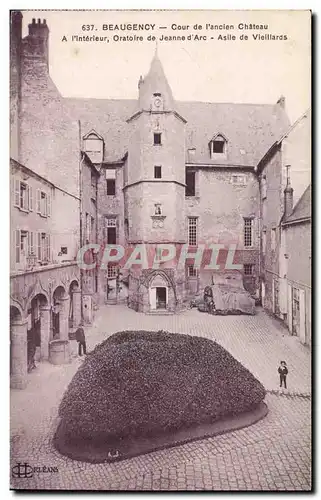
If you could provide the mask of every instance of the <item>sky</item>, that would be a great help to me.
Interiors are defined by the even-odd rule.
[[[147,41],[146,37],[151,34],[158,38],[164,34],[172,36],[195,34],[208,37],[206,41],[158,41],[158,52],[174,96],[176,100],[219,102],[275,103],[282,94],[286,99],[286,109],[292,123],[310,106],[310,11],[258,11],[106,11],[23,11],[23,35],[27,34],[32,17],[46,19],[50,30],[49,49],[49,64],[51,76],[62,95],[68,97],[115,98],[137,98],[138,92],[137,85],[139,77],[147,73],[156,47],[156,41]],[[155,31],[102,31],[102,24],[132,23],[155,24]],[[88,35],[109,36],[110,43],[70,41],[72,35]],[[112,36],[118,34],[144,36],[144,42],[113,41]],[[251,34],[287,35],[287,40],[254,40]],[[268,25],[268,29],[258,30],[238,30],[238,23]],[[234,30],[205,30],[205,24],[227,24],[236,26]],[[219,34],[237,36],[236,40],[217,40]],[[189,30],[171,30],[172,24],[189,26]],[[94,31],[82,31],[83,24],[94,25]],[[192,28],[196,23],[204,28],[196,31]],[[249,40],[239,40],[240,35],[247,35]],[[166,30],[159,29],[159,26],[167,26]],[[64,35],[68,41],[63,41]]]

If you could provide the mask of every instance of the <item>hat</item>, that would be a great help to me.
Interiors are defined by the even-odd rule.
[[[287,364],[285,361],[280,361],[280,364],[288,365]]]

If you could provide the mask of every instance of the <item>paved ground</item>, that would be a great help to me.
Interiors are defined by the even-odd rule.
[[[67,385],[81,362],[75,357],[70,365],[61,367],[43,363],[30,375],[27,389],[23,391],[12,390],[11,402],[12,466],[19,462],[26,462],[32,466],[58,467],[58,473],[35,473],[31,479],[17,478],[11,480],[12,487],[33,489],[154,490],[309,490],[311,453],[310,430],[311,406],[310,398],[302,397],[310,392],[310,353],[276,321],[260,312],[254,317],[215,317],[192,310],[176,316],[146,316],[132,311],[122,306],[102,307],[97,316],[94,327],[87,331],[89,349],[112,333],[126,329],[160,329],[203,336],[214,339],[220,343],[257,376],[268,390],[278,389],[278,378],[277,369],[280,359],[286,359],[289,369],[288,394],[267,394],[266,401],[270,410],[267,417],[251,427],[224,435],[191,443],[112,464],[89,464],[70,460],[58,454],[51,445],[51,438],[57,424],[57,407]],[[73,343],[74,354],[77,346]]]

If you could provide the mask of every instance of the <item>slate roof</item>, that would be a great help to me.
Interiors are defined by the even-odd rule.
[[[174,108],[181,116],[187,120],[186,129],[186,162],[200,164],[254,167],[273,143],[289,129],[290,122],[283,108],[277,104],[273,105],[218,103],[194,102],[181,102],[177,101]],[[81,121],[82,136],[93,129],[105,139],[105,162],[119,161],[127,152],[130,127],[125,121],[137,111],[138,100],[126,100],[67,98],[65,100],[75,119]],[[216,133],[222,133],[228,141],[226,158],[210,159],[209,142]],[[196,148],[194,153],[188,153],[188,148]]]
[[[295,222],[299,222],[303,220],[311,218],[311,184],[310,184],[300,198],[294,208],[291,214],[284,220],[283,224],[293,223]]]

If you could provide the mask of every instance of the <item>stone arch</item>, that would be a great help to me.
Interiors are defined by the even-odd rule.
[[[10,382],[11,388],[20,389],[25,389],[27,382],[27,322],[20,307],[19,306],[10,304]]]
[[[155,270],[151,271],[147,277],[147,284],[148,288],[151,284],[151,282],[155,280],[158,276],[166,282],[169,287],[175,288],[175,284],[169,275],[164,271],[160,269]]]
[[[16,322],[21,322],[25,315],[24,311],[20,303],[14,300],[11,300],[10,307],[10,324],[11,322],[11,321]]]
[[[66,289],[64,285],[60,284],[58,285],[57,285],[53,292],[52,296],[53,298],[53,302],[58,301],[56,300],[61,300],[66,294]]]
[[[15,323],[21,322],[22,320],[22,310],[16,305],[10,305],[10,324]]]
[[[147,288],[147,295],[148,307],[150,311],[164,309],[174,311],[176,304],[176,294],[175,285],[172,279],[167,273],[162,270],[153,270],[149,275],[146,282]]]
[[[37,281],[31,295],[29,296],[26,307],[26,312],[31,306],[31,302],[32,302],[34,298],[38,296],[42,298],[44,305],[48,305],[50,303],[50,299],[47,291],[43,288],[39,282],[40,281]]]
[[[69,287],[69,292],[70,292],[77,288],[78,287],[79,289],[79,281],[77,279],[73,278],[70,282]]]

